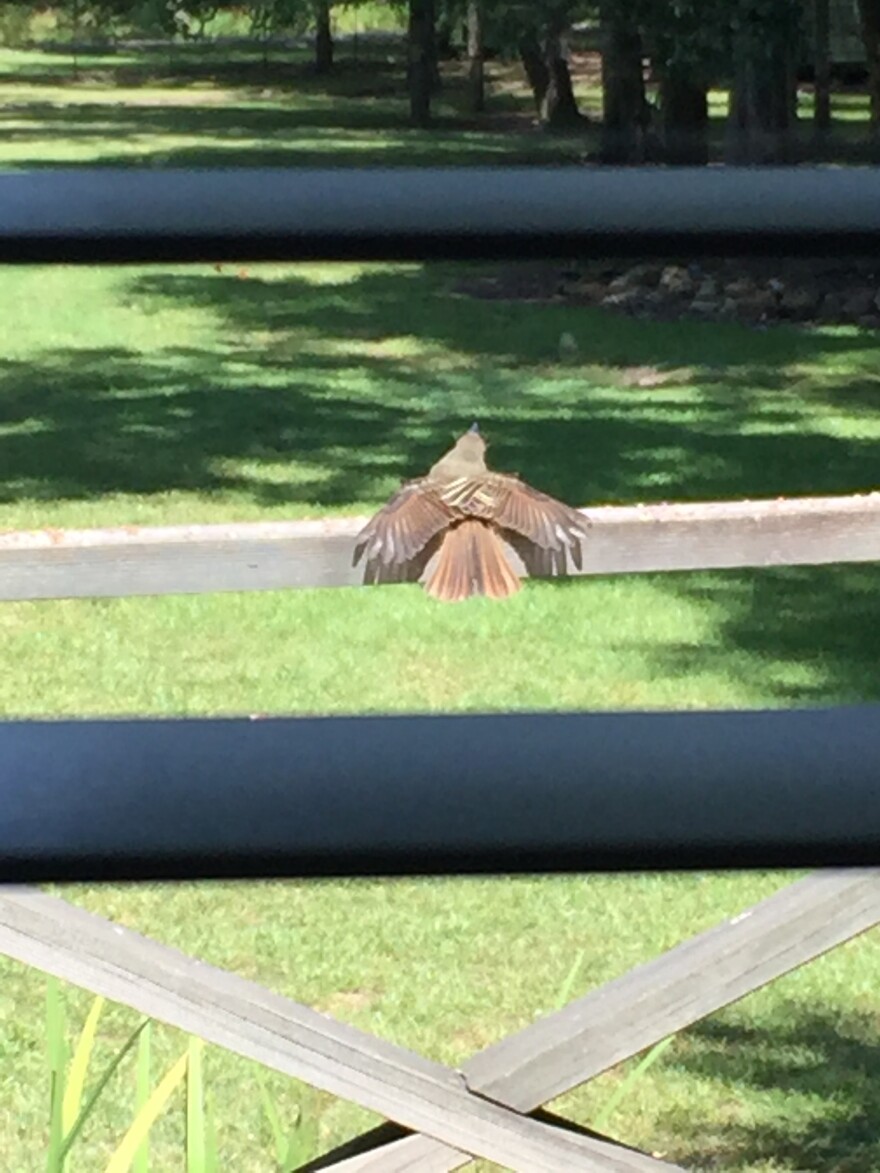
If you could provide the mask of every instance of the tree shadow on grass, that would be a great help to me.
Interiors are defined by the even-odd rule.
[[[879,481],[872,423],[880,418],[880,378],[873,366],[880,339],[873,336],[778,329],[761,333],[734,325],[647,322],[565,304],[488,301],[455,295],[465,268],[453,266],[424,270],[414,266],[405,271],[367,270],[337,284],[316,286],[296,277],[240,280],[211,272],[145,275],[135,279],[133,295],[211,310],[229,331],[266,340],[261,362],[287,364],[291,371],[317,360],[316,347],[323,347],[322,361],[353,372],[372,369],[390,375],[390,385],[367,393],[380,435],[392,424],[395,408],[435,433],[438,447],[478,415],[489,437],[495,466],[513,470],[573,503],[834,493],[870,489]],[[558,338],[565,331],[578,336],[585,365],[568,370],[557,361]],[[401,476],[416,473],[425,444],[410,454],[405,434],[394,438]],[[658,384],[646,390],[625,385],[625,372],[644,363],[659,374]],[[841,433],[834,423],[841,410],[866,417],[866,432]],[[833,373],[820,387],[797,371],[803,363],[826,364]],[[394,350],[411,343],[428,348],[427,356],[408,359]],[[371,438],[365,433],[352,458],[357,462]]]
[[[289,502],[344,506],[359,498],[375,464],[382,463],[381,442],[401,413],[398,409],[376,410],[342,394],[323,397],[293,374],[280,385],[259,385],[267,364],[253,363],[253,379],[229,380],[221,356],[198,350],[167,349],[153,360],[126,350],[108,349],[51,352],[41,365],[0,359],[0,502],[21,499],[87,499],[113,493],[154,494],[183,491],[211,494],[242,490],[265,505]],[[304,474],[292,485],[268,483],[224,464],[225,460],[260,463],[297,460]],[[346,459],[345,453],[355,451],[360,440],[365,446],[358,461]],[[382,371],[385,386],[393,376]]]
[[[880,564],[866,563],[664,575],[663,584],[669,591],[711,609],[715,633],[711,642],[640,648],[659,676],[691,679],[707,673],[725,673],[778,698],[780,703],[797,705],[854,704],[880,700]]]
[[[205,268],[133,275],[126,296],[130,308],[145,315],[172,307],[197,307],[215,317],[226,347],[159,347],[149,356],[116,347],[49,351],[39,364],[0,359],[0,499],[27,495],[87,497],[109,492],[159,492],[182,488],[220,491],[236,481],[258,501],[311,503],[334,508],[381,497],[399,480],[422,472],[475,417],[489,438],[491,461],[573,504],[832,493],[873,488],[877,478],[876,437],[870,430],[880,404],[880,378],[870,370],[877,343],[872,337],[778,330],[761,334],[734,326],[648,323],[561,304],[498,303],[453,295],[464,268],[359,270],[330,285],[253,269],[248,280]],[[289,485],[264,482],[218,464],[223,459],[298,463],[303,476]],[[568,370],[554,359],[559,333],[578,329],[587,365]],[[829,385],[788,387],[792,367],[827,362],[836,373]],[[647,364],[672,381],[644,389],[620,381],[631,364]],[[834,427],[840,409],[866,420],[865,434]]]
[[[502,128],[493,115],[477,119],[467,113],[464,77],[450,76],[435,107],[430,132],[412,129],[405,89],[405,57],[385,54],[356,62],[341,60],[332,74],[318,77],[297,53],[290,60],[261,62],[257,56],[233,58],[183,54],[176,63],[155,54],[104,60],[84,68],[66,88],[54,62],[46,69],[9,73],[8,84],[18,87],[0,122],[16,167],[83,165],[201,167],[205,166],[416,165],[498,162],[509,164],[574,161],[583,144],[548,139],[524,122]],[[69,101],[45,100],[41,92],[29,101],[27,87],[56,86]],[[144,92],[123,101],[92,101],[94,91],[112,94],[119,88]],[[517,100],[512,109],[526,117],[529,104]],[[501,103],[509,119],[512,100]],[[33,143],[32,158],[21,155]],[[52,152],[55,144],[69,149]]]
[[[161,101],[140,106],[87,103],[65,106],[36,102],[8,111],[3,136],[13,149],[15,166],[31,168],[79,166],[85,165],[113,168],[139,166],[198,168],[210,167],[407,166],[525,165],[576,162],[576,148],[566,141],[548,140],[524,127],[518,133],[480,125],[454,114],[436,115],[430,132],[413,129],[401,109],[389,103],[353,99],[345,110],[332,101],[280,106],[276,101],[258,103],[255,95],[250,101],[223,106]],[[63,155],[52,151],[54,143],[69,149]],[[21,152],[33,143],[30,158]]]
[[[197,84],[242,89],[270,84],[343,96],[363,88],[364,79],[369,79],[371,93],[400,92],[405,74],[406,52],[402,42],[375,44],[360,42],[356,56],[347,50],[346,41],[339,48],[331,73],[316,74],[313,51],[306,47],[271,44],[262,49],[255,41],[248,45],[163,43],[149,48],[132,43],[108,44],[77,52],[75,59],[70,46],[46,45],[31,50],[26,61],[11,55],[0,61],[0,78],[8,84],[26,86],[66,85],[72,88],[138,89],[143,87],[182,88]]]
[[[208,267],[132,274],[120,299],[142,314],[191,307],[208,311],[220,330],[205,347],[160,346],[148,356],[121,346],[44,352],[38,362],[0,359],[0,501],[88,499],[108,494],[158,495],[178,491],[227,499],[231,521],[241,500],[278,514],[349,510],[383,500],[402,479],[421,474],[475,417],[490,441],[490,462],[573,504],[750,497],[863,491],[876,486],[880,381],[873,366],[878,340],[867,334],[778,330],[761,333],[734,326],[642,322],[565,304],[487,301],[456,295],[464,267],[339,270],[338,281],[317,284],[292,270],[251,270],[247,280]],[[712,609],[713,641],[649,649],[658,674],[742,673],[785,704],[880,698],[880,625],[877,621],[878,571],[873,565],[662,575],[664,588]],[[586,364],[563,368],[555,353],[560,331],[578,330]],[[646,363],[661,376],[657,386],[630,386],[622,375]]]
[[[818,1009],[811,1012],[800,1009],[765,1025],[734,1024],[713,1017],[688,1030],[686,1044],[668,1066],[728,1088],[732,1108],[731,1119],[705,1118],[698,1112],[679,1113],[672,1130],[681,1138],[686,1166],[700,1170],[762,1168],[832,1173],[872,1173],[880,1167],[880,1099],[875,1092],[880,1074],[880,1030],[875,1016],[852,1014],[841,1020]],[[778,1093],[773,1122],[755,1118],[736,1096],[757,1092]]]

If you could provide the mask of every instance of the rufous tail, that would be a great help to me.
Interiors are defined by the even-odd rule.
[[[495,599],[502,599],[510,596],[521,588],[520,580],[508,562],[502,537],[488,524],[481,521],[468,519],[450,528],[444,536],[436,562],[425,584],[426,592],[439,600],[451,602],[461,601],[473,595],[483,595]]]

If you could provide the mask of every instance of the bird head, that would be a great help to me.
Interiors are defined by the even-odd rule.
[[[486,448],[486,443],[479,431],[479,426],[475,422],[465,433],[460,436],[455,445],[453,450],[459,458],[473,464],[481,469],[484,468],[484,455]]]
[[[484,456],[487,444],[479,432],[478,426],[475,422],[466,432],[459,436],[450,450],[433,465],[428,476],[448,479],[466,476],[475,476],[486,471]]]

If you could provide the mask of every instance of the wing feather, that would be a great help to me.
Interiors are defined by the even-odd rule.
[[[477,477],[459,480],[438,489],[437,497],[462,517],[473,517],[493,522],[503,529],[511,530],[546,550],[561,551],[578,549],[588,530],[589,522],[585,516],[552,497],[533,488],[518,478],[508,474],[487,473]]]
[[[589,523],[585,516],[554,498],[535,489],[513,476],[498,476],[496,508],[493,518],[500,527],[513,530],[542,548],[555,551],[578,548],[587,534]]]
[[[356,540],[352,564],[356,565],[362,556],[369,563],[378,561],[385,566],[398,565],[411,561],[424,549],[433,538],[449,525],[456,515],[425,480],[407,482],[374,516],[361,531]]]

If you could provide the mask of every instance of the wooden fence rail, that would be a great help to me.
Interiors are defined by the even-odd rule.
[[[353,540],[366,518],[144,528],[132,527],[75,531],[49,530],[0,534],[0,600],[130,596],[356,585],[362,581],[362,570],[351,566]],[[587,508],[582,511],[593,521],[584,549],[583,575],[723,568],[810,565],[880,560],[880,492],[836,497]]]
[[[491,1046],[454,1071],[275,994],[247,980],[194,959],[54,897],[29,889],[0,890],[0,952],[380,1113],[414,1134],[389,1140],[389,1129],[374,1130],[311,1166],[355,1173],[439,1173],[459,1167],[478,1155],[524,1173],[576,1169],[591,1173],[670,1173],[678,1167],[549,1116],[530,1116],[539,1106],[880,922],[880,869],[816,873]]]

